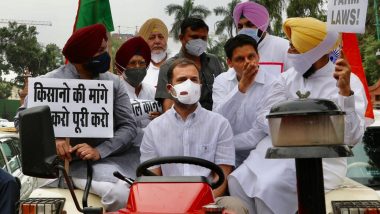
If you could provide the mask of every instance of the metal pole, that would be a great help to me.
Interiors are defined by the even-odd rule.
[[[376,26],[377,40],[380,40],[380,26],[379,22],[378,11],[377,0],[374,0],[374,13],[375,11],[376,24],[375,24]]]

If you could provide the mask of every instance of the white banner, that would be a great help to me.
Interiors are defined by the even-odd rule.
[[[152,112],[162,112],[162,106],[159,102],[151,100],[132,99],[130,99],[131,104],[132,106],[132,110],[134,114],[136,119],[140,118],[144,119],[149,118],[149,113]]]
[[[38,78],[29,78],[28,89],[28,107],[47,105],[50,107],[54,130],[56,137],[70,137],[93,138],[109,138],[113,137],[113,81],[90,80],[68,79]]]
[[[327,23],[328,29],[334,30],[340,32],[363,33],[365,32],[365,26],[366,16],[367,12],[368,0],[329,0],[328,5]]]

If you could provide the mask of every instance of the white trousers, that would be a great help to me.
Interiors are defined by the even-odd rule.
[[[230,195],[236,197],[240,198],[245,204],[249,211],[249,214],[274,214],[272,210],[260,199],[255,197],[253,198],[249,197],[245,192],[238,181],[237,181],[235,177],[229,175],[228,179],[228,183]]]
[[[92,181],[91,185],[90,192],[97,195],[101,197],[101,202],[107,211],[116,211],[122,208],[125,208],[129,195],[129,185],[124,181],[118,180],[116,183],[108,182]],[[72,178],[74,184],[76,188],[84,190],[86,183],[86,179]]]

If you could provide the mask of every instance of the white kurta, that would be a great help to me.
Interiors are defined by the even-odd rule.
[[[259,43],[258,48],[258,50],[260,58],[260,63],[283,63],[283,71],[285,71],[290,67],[288,66],[287,65],[287,53],[289,46],[289,41],[283,38],[275,36],[273,36],[267,33],[263,40]]]
[[[257,113],[262,106],[260,102],[264,96],[269,90],[271,85],[276,78],[274,78],[267,73],[260,70],[258,73],[252,86],[246,93],[241,93],[238,88],[238,82],[235,70],[232,68],[216,77],[213,86],[213,111],[214,111],[224,116],[230,123],[234,133],[234,137],[236,152],[236,166],[239,166],[248,156],[250,151],[256,147],[255,143],[246,138],[246,134],[251,128],[257,117]],[[263,133],[261,138],[265,137],[265,133]],[[258,143],[260,139],[256,141]]]
[[[128,95],[131,100],[137,99],[142,100],[150,100],[154,101],[155,89],[154,87],[148,84],[142,83],[142,88],[138,96],[135,93],[135,88],[125,81],[124,80],[127,90]],[[144,132],[144,128],[150,123],[151,119],[147,117],[135,117],[135,118],[137,125],[137,134],[135,138],[133,140],[133,145],[139,147],[141,144],[142,139]]]
[[[154,87],[154,89],[157,85],[158,77],[160,68],[155,66],[152,62],[151,62],[147,70],[147,74],[143,80],[144,85],[145,84],[148,84]]]
[[[348,145],[354,145],[361,141],[365,128],[365,122],[364,115],[367,104],[365,93],[359,78],[352,73],[350,82],[352,90],[355,92],[354,96],[344,97],[338,94],[339,90],[336,86],[336,81],[333,77],[334,65],[330,62],[306,80],[292,68],[285,72],[281,77],[273,86],[265,100],[265,105],[267,108],[260,112],[257,121],[263,123],[267,123],[265,117],[269,112],[270,106],[281,101],[285,100],[298,98],[296,93],[299,89],[303,94],[307,91],[311,92],[310,98],[323,98],[332,100],[340,106],[342,110],[346,112],[345,119],[345,126],[344,143]],[[255,150],[252,150],[249,156],[242,165],[231,174],[240,184],[249,197],[257,197],[263,200],[267,206],[271,208],[274,213],[289,214],[293,214],[297,209],[296,178],[294,160],[280,159],[264,159],[266,151],[272,144],[269,136],[261,141]],[[326,192],[339,186],[346,174],[346,158],[331,158],[323,160],[324,183]],[[260,131],[268,133],[268,126]]]
[[[155,93],[155,88],[151,85],[147,84],[143,82],[142,83],[142,88],[138,96],[135,93],[135,88],[128,83],[129,82],[123,81],[126,83],[128,95],[130,99],[135,99],[152,100],[156,100],[154,99]]]

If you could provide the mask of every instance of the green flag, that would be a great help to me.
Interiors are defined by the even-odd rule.
[[[79,0],[78,7],[78,9],[76,19],[74,26],[74,31],[83,27],[85,27],[93,24],[100,23],[104,24],[108,32],[114,31],[114,27],[112,17],[109,0]]]

